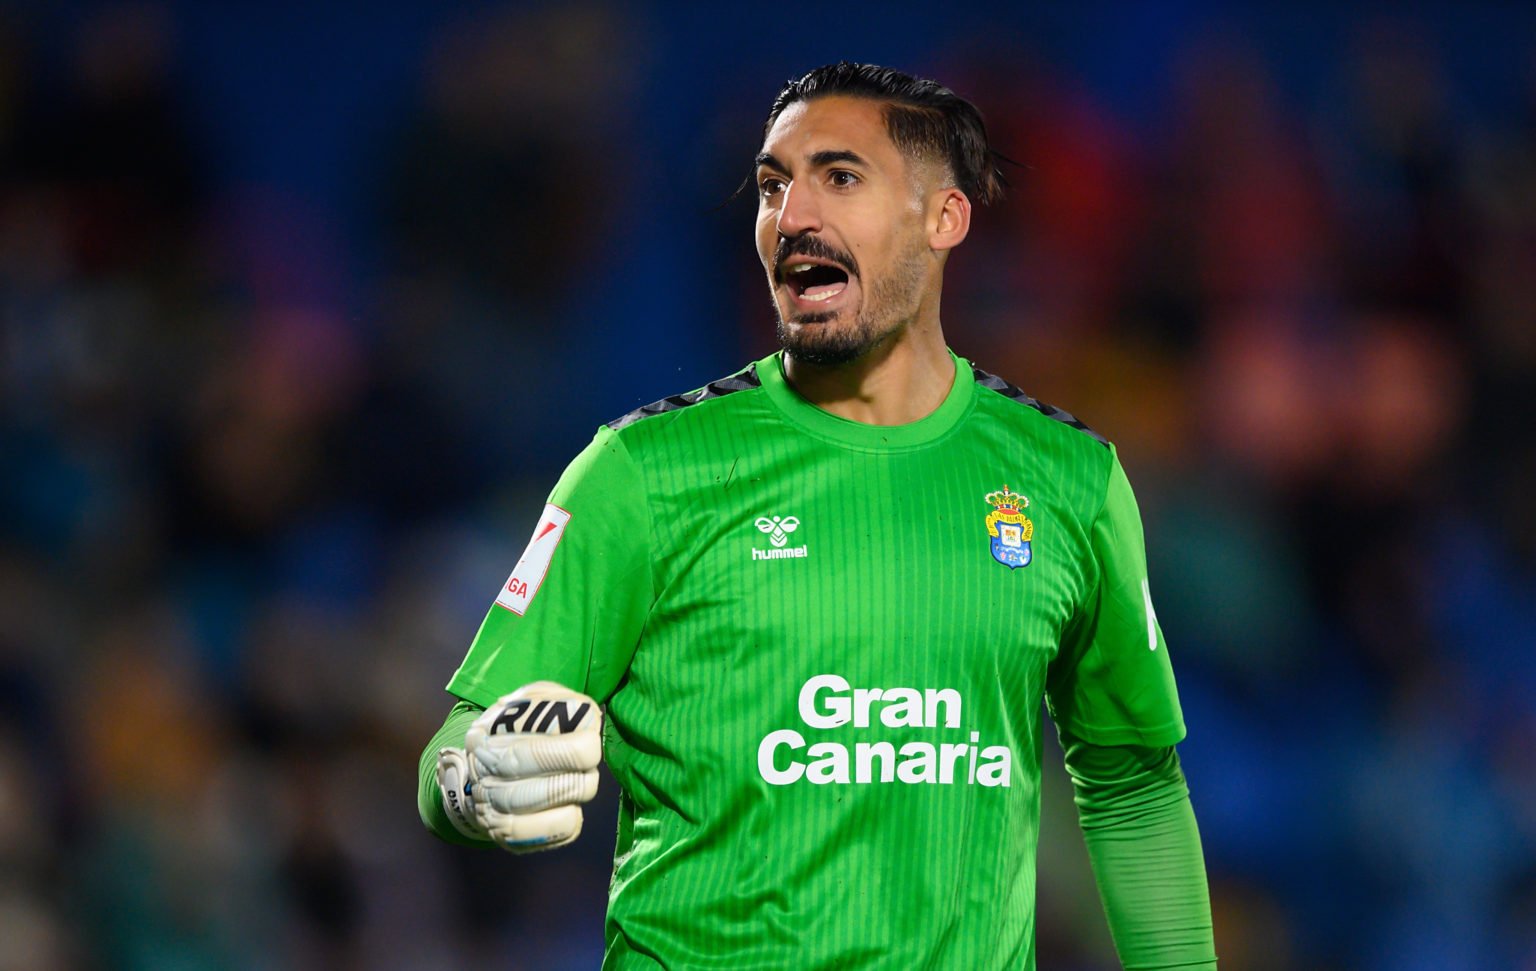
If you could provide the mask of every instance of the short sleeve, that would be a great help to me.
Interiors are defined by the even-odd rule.
[[[587,448],[571,462],[552,492],[527,547],[493,602],[464,660],[446,687],[455,695],[483,706],[533,680],[552,680],[606,701],[625,674],[654,599],[648,554],[650,523],[643,481],[618,435],[604,426]]]
[[[1113,450],[1104,501],[1089,530],[1088,571],[1092,582],[1050,669],[1047,685],[1047,707],[1059,728],[1092,744],[1170,746],[1184,738],[1185,728],[1168,651],[1153,608],[1147,573],[1143,529],[1135,499],[1117,455]]]

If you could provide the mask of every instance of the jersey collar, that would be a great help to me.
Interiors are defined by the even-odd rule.
[[[931,413],[916,421],[900,425],[887,426],[866,424],[831,414],[802,397],[785,379],[782,363],[782,350],[758,361],[756,368],[763,387],[771,401],[789,421],[816,436],[845,446],[872,451],[914,448],[937,441],[953,429],[965,415],[973,401],[975,383],[970,364],[950,350],[955,367],[954,383],[942,403]]]

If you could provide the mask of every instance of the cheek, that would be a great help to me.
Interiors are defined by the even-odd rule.
[[[903,245],[910,231],[913,220],[898,217],[906,214],[898,212],[893,214],[889,205],[865,211],[850,211],[845,219],[847,246],[861,262],[861,266],[867,262],[866,270],[872,270],[889,262],[891,255]]]
[[[766,269],[769,265],[777,245],[777,237],[776,226],[772,214],[759,215],[755,236],[755,245],[760,261]]]
[[[888,233],[880,239],[876,257],[887,271],[911,261],[914,255],[927,250],[927,238],[923,222],[919,217],[900,221],[897,225],[890,227]]]
[[[857,241],[850,241],[850,249],[857,260],[862,274],[866,276],[878,277],[889,267],[893,250],[892,228],[888,226],[882,230],[872,230],[866,233],[862,233]]]

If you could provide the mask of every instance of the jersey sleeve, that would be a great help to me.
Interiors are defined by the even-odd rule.
[[[1052,664],[1047,681],[1046,705],[1058,727],[1081,739],[1099,745],[1171,746],[1184,737],[1185,729],[1168,652],[1152,604],[1147,575],[1143,530],[1135,499],[1116,452],[1112,454],[1105,498],[1089,530],[1088,590]]]
[[[461,665],[446,687],[461,698],[487,707],[504,694],[535,680],[552,680],[606,702],[626,672],[653,600],[649,552],[650,521],[642,477],[617,434],[604,426],[587,448],[571,462],[552,492],[527,547],[492,604]]]

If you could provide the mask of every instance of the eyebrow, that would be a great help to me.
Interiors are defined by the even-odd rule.
[[[811,155],[809,161],[813,167],[820,167],[837,163],[849,163],[868,167],[868,163],[863,157],[854,152],[847,150],[822,150]]]
[[[808,159],[812,167],[821,167],[838,163],[848,163],[868,167],[869,163],[861,155],[849,150],[823,150],[812,154]],[[762,152],[755,157],[755,167],[767,167],[782,172],[789,171],[772,153]]]

